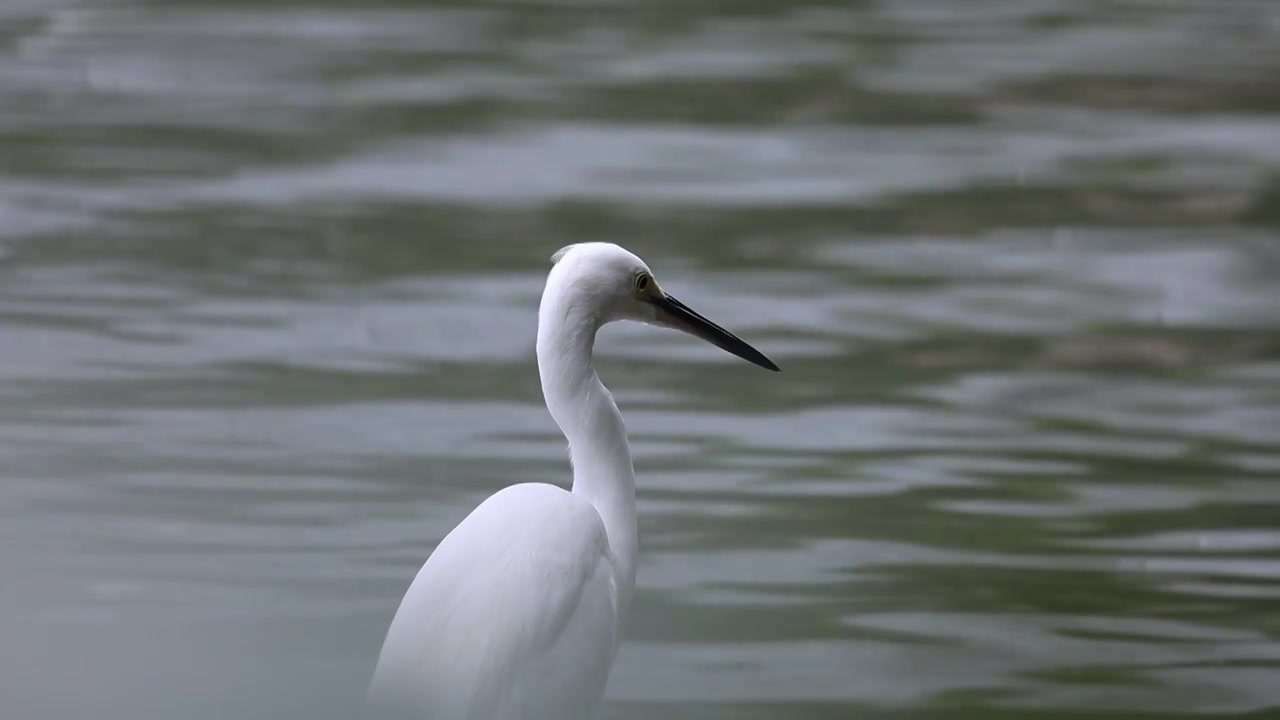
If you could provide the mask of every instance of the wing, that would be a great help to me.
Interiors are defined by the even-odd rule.
[[[482,503],[442,541],[415,578],[391,623],[370,689],[369,706],[376,716],[479,720],[556,720],[585,717],[599,701],[616,651],[617,595],[614,568],[603,523],[592,505],[564,490],[547,484],[523,484],[505,488]]]

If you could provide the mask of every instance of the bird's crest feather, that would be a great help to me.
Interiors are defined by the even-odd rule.
[[[550,256],[551,261],[553,266],[565,257],[568,253],[580,244],[570,244],[558,250]]]

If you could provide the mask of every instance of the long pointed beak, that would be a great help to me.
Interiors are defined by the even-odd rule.
[[[671,295],[659,291],[650,302],[658,309],[657,323],[679,330],[700,338],[736,356],[768,370],[779,372],[780,368],[760,352],[736,336],[685,305]]]

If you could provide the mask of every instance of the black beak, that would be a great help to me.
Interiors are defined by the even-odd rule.
[[[650,301],[658,310],[658,323],[677,329],[700,338],[736,356],[768,370],[777,372],[781,369],[765,356],[747,343],[666,293],[662,293]]]

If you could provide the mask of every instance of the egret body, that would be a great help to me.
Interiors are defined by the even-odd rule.
[[[611,395],[598,378],[591,359],[597,331],[610,321],[631,320],[682,330],[769,370],[779,369],[761,353],[665,293],[641,259],[612,243],[588,243],[568,246],[555,254],[540,305],[536,351],[543,395],[551,415],[567,439],[573,472],[572,492],[546,483],[518,483],[491,495],[442,540],[412,582],[388,630],[369,691],[368,703],[372,716],[440,720],[577,720],[589,717],[599,703],[621,640],[635,585],[638,545],[633,465],[623,420]]]

